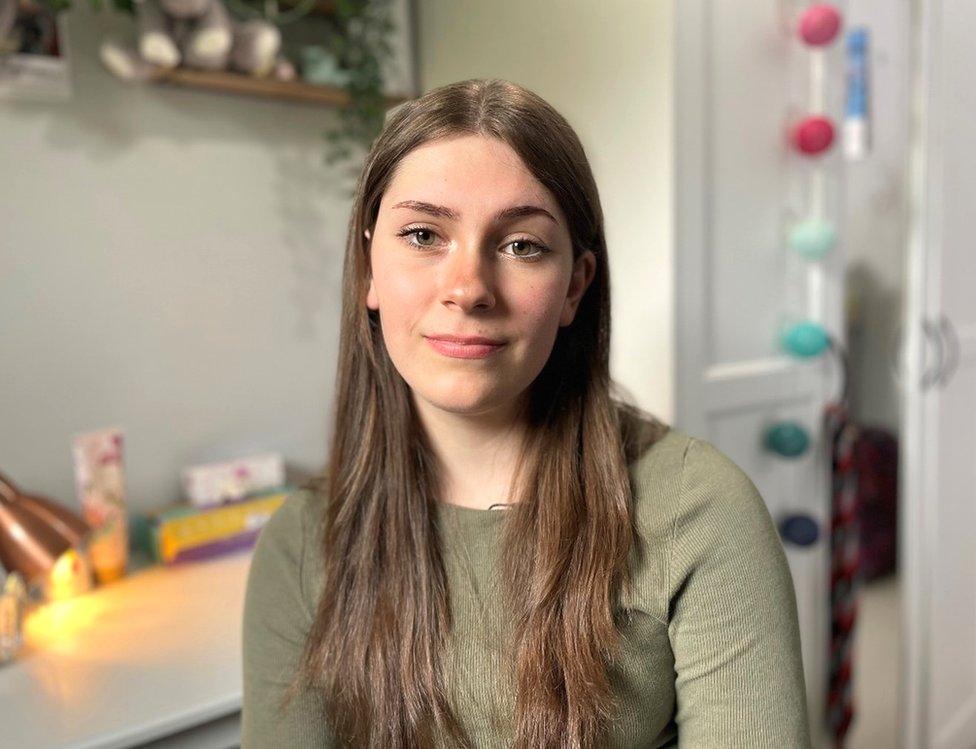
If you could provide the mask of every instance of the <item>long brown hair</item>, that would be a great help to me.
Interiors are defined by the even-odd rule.
[[[400,160],[418,146],[439,138],[473,133],[505,141],[554,196],[567,219],[575,258],[588,249],[595,253],[596,272],[571,325],[560,328],[549,359],[529,390],[526,441],[513,482],[513,505],[505,511],[501,571],[513,624],[507,645],[509,674],[515,694],[514,747],[589,747],[602,746],[615,709],[608,669],[619,642],[614,605],[621,587],[631,585],[628,559],[636,541],[628,465],[668,428],[617,396],[609,375],[610,299],[603,219],[597,188],[580,141],[565,119],[538,95],[508,81],[471,79],[440,87],[395,109],[368,153],[355,193],[346,249],[333,435],[326,471],[311,487],[321,498],[325,584],[290,695],[307,686],[321,695],[331,730],[345,747],[431,747],[439,735],[464,748],[473,746],[451,707],[439,659],[452,624],[446,573],[436,524],[438,465],[414,412],[407,385],[387,355],[377,312],[365,306],[370,253],[363,229],[374,228],[380,202]]]

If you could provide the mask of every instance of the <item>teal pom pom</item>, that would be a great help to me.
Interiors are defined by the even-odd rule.
[[[833,249],[837,240],[837,231],[831,224],[820,219],[813,218],[804,221],[796,225],[790,233],[789,242],[791,247],[803,257],[810,261],[817,261]]]
[[[780,422],[769,428],[765,433],[763,443],[765,448],[783,457],[792,458],[802,455],[808,448],[810,440],[806,430],[799,424],[795,422]]]
[[[819,324],[808,321],[803,321],[792,326],[785,331],[782,338],[782,345],[786,351],[798,357],[810,357],[819,355],[826,349],[829,343],[829,338],[826,330]]]

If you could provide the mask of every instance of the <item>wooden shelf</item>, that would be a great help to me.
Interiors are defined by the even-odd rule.
[[[326,104],[336,106],[348,106],[350,100],[348,94],[341,87],[309,84],[303,81],[281,81],[269,77],[261,78],[225,71],[203,71],[180,67],[167,70],[159,70],[152,78],[156,82],[196,88],[310,103]],[[387,97],[387,104],[392,107],[407,100],[407,97]]]

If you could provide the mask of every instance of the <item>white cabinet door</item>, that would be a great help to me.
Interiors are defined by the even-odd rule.
[[[976,463],[976,241],[973,230],[976,208],[976,9],[972,0],[928,0],[916,4],[916,136],[913,149],[912,241],[909,256],[909,293],[904,324],[907,330],[903,396],[904,407],[900,537],[904,598],[905,634],[902,689],[903,745],[906,749],[971,749],[976,746]]]
[[[825,217],[837,224],[842,203],[843,163],[839,143],[813,161],[790,151],[785,133],[796,115],[826,113],[838,123],[843,97],[842,41],[838,38],[826,52],[824,98],[818,110],[811,103],[811,51],[793,36],[793,13],[803,4],[777,1],[739,3],[716,0],[683,0],[676,4],[675,158],[676,378],[676,426],[708,440],[728,454],[755,482],[777,524],[787,515],[803,514],[814,519],[821,533],[818,542],[801,547],[784,542],[796,589],[813,745],[824,745],[828,637],[830,464],[823,437],[824,406],[840,389],[838,365],[828,354],[803,361],[784,353],[777,338],[784,320],[809,319],[819,323],[843,343],[843,241],[819,263],[808,264],[787,246],[788,228],[821,206]],[[785,420],[801,423],[810,437],[811,448],[799,457],[785,458],[762,447],[766,428]]]

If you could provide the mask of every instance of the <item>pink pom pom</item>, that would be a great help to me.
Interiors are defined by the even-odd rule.
[[[841,16],[838,10],[831,4],[824,3],[810,6],[804,10],[800,18],[798,29],[800,37],[808,44],[814,46],[826,45],[833,41],[840,29],[841,23]]]
[[[834,127],[830,119],[822,116],[810,116],[801,121],[792,130],[792,141],[795,148],[806,154],[817,154],[829,148],[834,138]]]

